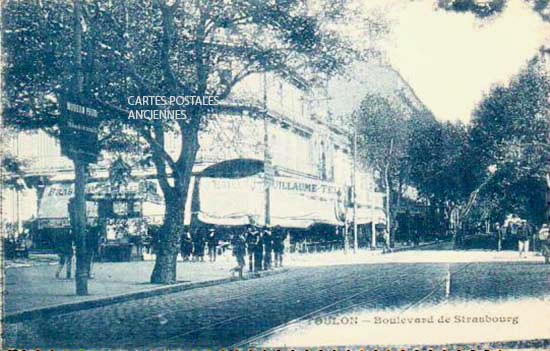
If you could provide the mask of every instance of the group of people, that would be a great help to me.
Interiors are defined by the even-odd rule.
[[[537,232],[526,220],[519,220],[512,223],[506,223],[501,226],[497,223],[495,228],[498,244],[498,251],[502,250],[502,243],[505,239],[512,238],[517,239],[518,247],[517,245],[518,252],[520,257],[527,257],[529,250],[530,242],[538,241],[540,244],[540,250],[545,259],[545,263],[550,263],[550,231],[549,224],[545,223],[541,227]]]
[[[215,262],[217,257],[217,250],[219,242],[219,238],[213,226],[209,228],[199,228],[193,236],[189,230],[184,231],[181,241],[181,255],[184,261],[204,262],[205,251],[207,246],[209,259],[210,262]]]
[[[236,234],[232,237],[233,254],[236,258],[237,262],[237,267],[233,270],[238,271],[240,279],[242,279],[245,265],[245,256],[248,256],[248,267],[250,272],[258,272],[264,270],[268,270],[274,267],[282,267],[283,263],[284,247],[284,242],[288,233],[279,226],[271,228],[267,227],[262,228],[254,225],[248,225],[244,231]]]
[[[517,223],[509,223],[501,227],[497,222],[495,229],[497,236],[497,249],[499,252],[502,248],[502,243],[505,238],[517,238],[518,242],[518,251],[520,257],[525,257],[529,251],[529,245],[530,241],[533,237],[534,231],[531,225],[526,221],[521,221]]]

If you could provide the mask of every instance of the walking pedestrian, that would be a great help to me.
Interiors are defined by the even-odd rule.
[[[243,279],[243,271],[245,264],[244,258],[246,253],[246,239],[244,233],[240,233],[233,236],[232,244],[233,248],[233,254],[236,258],[237,262],[237,267],[234,268],[234,271],[238,271],[239,277],[241,279]]]
[[[264,229],[263,234],[264,254],[264,269],[267,270],[271,269],[272,256],[273,246],[273,240],[272,233],[270,228],[266,226]]]
[[[522,257],[526,258],[527,257],[527,253],[529,250],[529,239],[531,235],[530,230],[530,226],[526,223],[528,222],[525,222],[521,224],[521,225],[518,229],[518,246],[519,256]]]
[[[55,278],[59,279],[62,271],[65,266],[66,268],[66,279],[71,279],[72,273],[73,248],[74,238],[71,228],[67,230],[62,230],[57,234],[55,240],[56,244],[56,250],[59,256],[59,264],[55,274]]]
[[[210,227],[208,231],[207,239],[208,247],[209,262],[215,262],[216,260],[216,252],[218,243],[218,239],[214,227]]]

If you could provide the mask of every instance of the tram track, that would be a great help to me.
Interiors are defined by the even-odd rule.
[[[200,323],[197,327],[179,334],[163,339],[163,343],[170,345],[175,345],[177,341],[189,335],[199,333],[202,331],[214,328],[220,325],[233,325],[240,320],[249,319],[254,319],[254,313],[250,311],[243,313],[239,310],[240,313],[224,319],[212,321],[206,324]],[[303,320],[311,317],[319,313],[357,297],[357,296],[374,290],[381,293],[385,290],[388,282],[383,282],[366,290],[364,288],[358,287],[352,290],[348,290],[352,295],[334,302],[321,308],[306,314],[289,322],[284,325],[289,325],[292,321]],[[340,283],[349,282],[357,272],[353,271],[349,273],[341,276],[328,282],[324,281],[314,284],[303,281],[301,283],[308,288],[322,294],[326,292],[334,290],[334,286],[338,286]],[[233,301],[241,297],[251,298],[250,291],[222,300],[223,301]],[[290,297],[284,294],[272,295],[272,300],[283,301]],[[269,287],[256,292],[251,297],[256,297],[261,296],[270,291]],[[408,270],[392,278],[403,278],[410,274]],[[179,311],[171,311],[174,315]],[[215,304],[208,304],[209,308]],[[261,319],[261,314],[256,317]],[[334,295],[340,295],[336,291]],[[154,346],[151,344],[144,347]],[[201,306],[202,310],[206,306]]]

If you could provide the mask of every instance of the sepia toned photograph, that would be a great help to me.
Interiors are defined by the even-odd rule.
[[[1,93],[0,154],[0,224],[1,350],[550,350],[550,0],[5,0],[0,2]]]

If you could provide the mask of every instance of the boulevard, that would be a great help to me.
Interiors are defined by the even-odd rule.
[[[464,327],[472,327],[467,318],[502,313],[496,306],[507,303],[511,306],[522,306],[523,301],[531,301],[528,307],[547,314],[550,283],[547,278],[549,266],[542,264],[541,257],[531,256],[527,259],[520,259],[512,252],[479,251],[475,252],[446,251],[448,250],[411,251],[360,258],[348,254],[350,263],[332,258],[330,262],[319,262],[320,256],[296,258],[287,272],[258,279],[245,280],[154,297],[136,300],[16,323],[5,324],[5,345],[10,348],[71,349],[92,349],[101,347],[126,349],[160,347],[183,349],[262,346],[312,346],[325,338],[312,338],[312,326],[319,328],[320,318],[325,318],[322,326],[335,328],[328,335],[338,335],[341,341],[347,327],[359,328],[366,333],[349,333],[356,344],[372,345],[383,344],[384,338],[367,332],[377,325],[356,322],[353,318],[366,314],[384,319],[400,316],[403,311],[418,308],[438,308],[443,303],[449,305],[467,302],[469,306],[485,306],[476,311],[447,309],[446,313],[456,314]],[[529,321],[522,314],[516,324],[508,323],[507,328],[523,329]],[[487,341],[502,342],[510,340],[509,336],[486,333]],[[535,342],[545,342],[540,330],[533,326],[531,338]],[[495,329],[492,323],[478,324],[474,328],[485,330]],[[394,325],[384,325],[386,331],[394,329]],[[432,344],[440,339],[434,334]],[[426,312],[418,312],[417,316],[426,316]],[[413,337],[408,344],[416,342]]]

